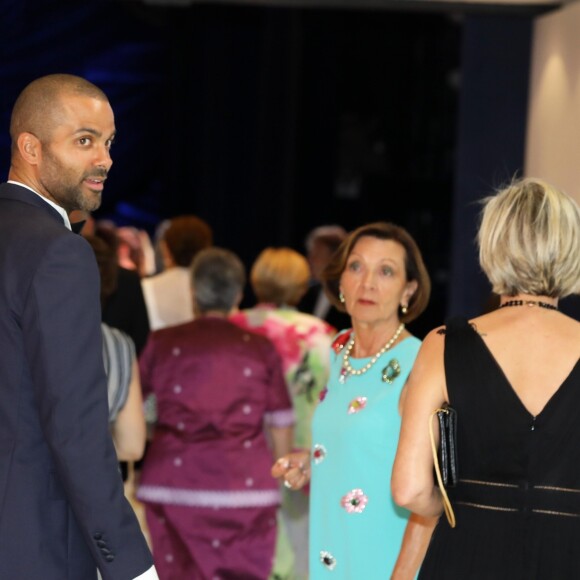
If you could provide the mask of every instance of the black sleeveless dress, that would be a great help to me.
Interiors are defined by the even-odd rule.
[[[445,370],[450,403],[458,412],[459,485],[448,492],[458,522],[453,530],[442,515],[436,528],[419,575],[419,579],[472,580],[580,580],[580,360],[538,416],[534,417],[526,410],[483,340],[464,318],[452,318],[447,325],[445,343]],[[550,359],[531,361],[537,365],[550,365]]]

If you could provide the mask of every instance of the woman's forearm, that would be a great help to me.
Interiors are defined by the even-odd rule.
[[[426,518],[412,513],[406,527],[398,558],[391,576],[391,580],[414,580],[421,565],[428,547],[434,528],[438,521],[439,517]]]

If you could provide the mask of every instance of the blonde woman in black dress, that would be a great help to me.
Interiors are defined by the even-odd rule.
[[[441,495],[433,477],[433,463],[428,424],[432,411],[446,401],[458,410],[459,484],[448,492],[456,517],[456,528],[451,528],[443,516],[436,528],[420,573],[420,578],[518,580],[580,578],[580,460],[580,323],[558,311],[558,299],[580,291],[580,210],[574,200],[539,179],[518,180],[485,201],[479,233],[480,263],[500,301],[498,309],[473,319],[454,318],[425,338],[409,379],[399,444],[392,479],[393,496],[398,504],[426,517],[442,513]]]

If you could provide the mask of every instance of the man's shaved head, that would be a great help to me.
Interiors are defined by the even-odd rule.
[[[24,132],[32,133],[42,141],[46,141],[49,137],[53,128],[58,122],[62,108],[61,97],[65,95],[85,96],[101,100],[108,101],[107,97],[101,89],[87,80],[77,76],[68,74],[51,74],[34,80],[24,88],[16,100],[12,112],[10,126],[10,133],[13,148],[15,147],[18,136]]]

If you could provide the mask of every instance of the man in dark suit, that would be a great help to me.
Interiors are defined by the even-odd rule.
[[[99,294],[99,275],[93,251],[84,238],[72,233],[68,213],[76,209],[91,211],[99,206],[104,183],[111,165],[110,148],[115,132],[114,116],[106,95],[92,83],[71,75],[49,75],[31,82],[18,97],[13,109],[10,127],[12,146],[9,182],[0,185],[0,578],[13,580],[89,580],[97,578],[97,566],[104,580],[157,579],[152,557],[132,508],[126,499],[108,426],[106,375],[103,368]]]

